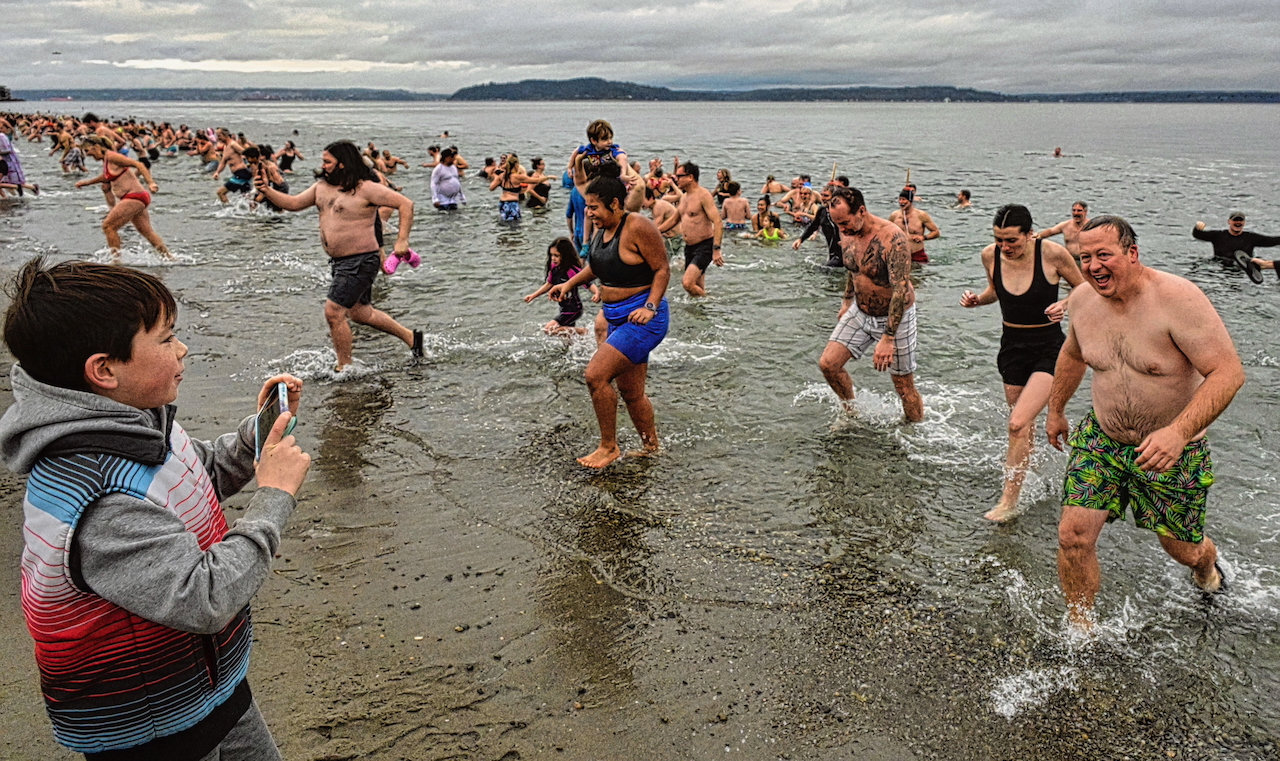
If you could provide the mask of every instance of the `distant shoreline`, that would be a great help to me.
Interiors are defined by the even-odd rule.
[[[810,87],[762,88],[742,91],[680,90],[592,78],[565,80],[528,80],[510,83],[491,83],[463,88],[451,94],[423,93],[400,89],[336,88],[130,88],[13,90],[11,102],[144,101],[205,102],[495,102],[514,101],[749,102],[782,102],[1063,103],[1267,104],[1280,103],[1280,91],[1123,91],[1119,92],[1011,94],[947,86],[814,88]]]

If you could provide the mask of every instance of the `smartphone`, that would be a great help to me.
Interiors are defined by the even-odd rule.
[[[270,395],[257,414],[255,422],[255,461],[260,460],[263,449],[270,432],[280,415],[289,410],[288,403],[288,388],[286,382],[279,382],[276,387],[275,393]],[[296,423],[296,417],[290,419],[284,435],[291,433]]]

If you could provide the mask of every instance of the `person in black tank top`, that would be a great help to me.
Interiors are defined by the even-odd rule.
[[[1068,249],[1054,242],[1037,239],[1033,233],[1031,212],[1021,205],[1007,205],[997,211],[993,225],[994,244],[983,249],[982,258],[988,279],[987,288],[978,295],[966,290],[959,302],[969,308],[999,302],[1002,314],[1002,333],[997,365],[1004,384],[1006,400],[1012,409],[1008,424],[1009,442],[1001,500],[984,518],[1002,523],[1017,516],[1020,493],[1032,451],[1035,422],[1047,404],[1057,358],[1065,337],[1060,324],[1065,315],[1066,298],[1059,298],[1059,281],[1065,280],[1072,288],[1084,280]]]
[[[607,326],[607,339],[600,343],[585,372],[600,430],[600,446],[577,461],[588,468],[604,468],[622,456],[617,438],[617,392],[621,394],[642,441],[642,449],[632,454],[652,454],[659,448],[652,404],[645,393],[649,354],[667,334],[669,316],[665,293],[671,274],[663,238],[652,221],[640,215],[623,211],[628,191],[617,177],[599,176],[586,187],[587,215],[595,222],[597,230],[591,244],[589,265],[568,281],[551,287],[550,298],[559,302],[575,289],[598,277],[601,282],[600,294]]]

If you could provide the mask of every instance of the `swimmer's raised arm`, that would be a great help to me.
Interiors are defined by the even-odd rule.
[[[1036,233],[1036,238],[1043,239],[1063,233],[1067,224],[1073,221],[1069,219]]]

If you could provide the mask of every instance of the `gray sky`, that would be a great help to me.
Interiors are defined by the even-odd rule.
[[[775,85],[952,85],[1014,93],[1172,89],[1280,89],[1280,3],[1275,0],[1053,0],[905,0],[895,3],[858,0],[709,0],[704,2],[571,0],[500,2],[492,0],[392,0],[388,1],[300,0],[0,0],[0,83],[16,90],[87,87],[389,87],[448,93],[466,85],[524,79],[593,76],[681,88],[738,88]]]

